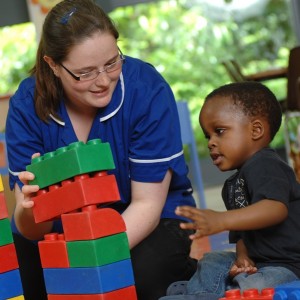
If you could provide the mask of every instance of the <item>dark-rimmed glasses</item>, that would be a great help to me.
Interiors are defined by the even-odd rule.
[[[125,58],[123,54],[119,48],[119,59],[118,59],[114,62],[106,66],[104,69],[100,70],[94,70],[90,72],[84,73],[79,76],[77,76],[68,69],[61,63],[58,63],[77,81],[87,81],[92,80],[98,77],[99,75],[100,74],[106,72],[106,73],[110,73],[115,71],[121,68],[122,65]]]

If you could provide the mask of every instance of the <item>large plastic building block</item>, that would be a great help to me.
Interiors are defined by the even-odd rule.
[[[300,280],[297,280],[292,282],[280,285],[275,288],[275,293],[273,299],[276,300],[300,300]]]
[[[114,175],[103,174],[103,172],[97,172],[91,178],[89,174],[85,174],[74,177],[74,180],[68,180],[62,181],[61,185],[53,185],[49,187],[49,190],[45,189],[39,190],[36,196],[32,198],[34,202],[33,212],[35,221],[37,223],[54,219],[61,216],[62,214],[74,211],[88,205],[104,203],[112,203],[120,200],[119,192],[116,180]]]
[[[20,268],[19,267],[17,258],[16,251],[15,247],[13,243],[12,243],[0,247],[0,273],[2,273],[16,269]],[[1,231],[0,233],[1,235]]]
[[[272,300],[273,298],[274,292],[274,288],[265,288],[260,292],[256,289],[249,289],[242,292],[240,290],[236,289],[229,290],[225,292],[225,297],[223,298],[218,299],[221,300]]]
[[[43,241],[39,241],[38,244],[41,262],[43,268],[66,268],[70,267],[67,249],[66,242],[63,234],[51,233],[45,235]]]
[[[4,189],[1,175],[0,177],[0,219],[8,218],[8,213],[5,199],[4,192],[3,193]]]
[[[96,239],[107,236],[123,232],[127,231],[126,230],[125,224],[123,219],[119,213],[113,209],[109,208],[104,208],[98,209],[96,205],[83,207],[81,212],[79,212],[64,214],[61,216],[64,233],[66,241],[87,240]]]
[[[7,299],[8,300],[25,300],[24,296],[22,295],[19,296]]]
[[[0,191],[0,219],[8,218],[8,214],[5,198],[4,193]]]
[[[11,229],[10,222],[11,221],[7,218],[0,220],[0,246],[1,246],[13,243],[13,239]]]
[[[17,269],[15,270],[14,270],[3,273],[0,274],[0,299],[5,299],[23,295],[23,290],[21,282],[20,274],[18,269]]]
[[[130,258],[130,254],[128,241],[127,236],[125,232],[121,233],[94,240],[78,241],[67,242],[67,248],[70,265],[70,267],[94,267],[106,265],[112,263]],[[80,253],[84,253],[88,255],[78,255]]]
[[[53,152],[49,152],[42,156],[33,158],[30,165],[26,166],[26,170],[32,172],[35,176],[34,180],[30,181],[30,184],[38,185],[42,188],[49,186],[80,174],[89,173],[96,171],[110,170],[115,168],[110,146],[108,143],[102,143],[100,139],[95,139],[87,142],[86,144],[82,142],[75,142],[66,147],[62,147]]]
[[[125,288],[120,289],[110,292],[102,294],[98,294],[76,295],[54,295],[52,294],[48,295],[48,300],[137,300],[137,298],[136,291],[134,286],[130,286]]]
[[[99,267],[87,268],[71,268],[49,269],[43,269],[47,294],[100,294],[109,292],[134,285],[134,278],[130,259]]]
[[[0,176],[0,192],[3,192],[4,190],[4,188],[1,175]]]

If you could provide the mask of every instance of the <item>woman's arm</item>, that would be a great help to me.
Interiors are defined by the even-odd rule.
[[[159,223],[162,210],[166,200],[171,178],[171,171],[168,170],[162,182],[149,183],[145,183],[133,181],[131,182],[132,190],[132,196],[131,203],[122,215],[126,225],[130,248],[134,247],[149,235],[156,227]]]
[[[38,240],[43,238],[45,234],[50,232],[53,226],[53,222],[44,222],[37,224],[35,223],[33,214],[32,209],[34,203],[31,198],[32,194],[38,191],[39,187],[36,185],[28,185],[28,181],[33,179],[34,175],[30,172],[24,171],[19,174],[19,178],[24,184],[21,190],[16,182],[14,190],[15,191],[16,205],[14,213],[14,218],[16,226],[19,231],[22,235],[28,239],[33,240]]]

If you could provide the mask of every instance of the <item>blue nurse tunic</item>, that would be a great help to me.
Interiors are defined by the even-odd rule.
[[[171,169],[173,174],[166,202],[160,218],[181,218],[174,213],[176,206],[181,205],[188,205],[195,206],[190,182],[187,176],[187,167],[184,159],[177,108],[174,96],[168,84],[152,65],[127,56],[120,77],[110,103],[106,107],[99,109],[92,126],[88,139],[99,139],[110,144],[116,168],[109,172],[116,176],[121,198],[121,202],[114,207],[121,212],[128,206],[131,200],[131,180],[142,182],[157,182],[162,181],[167,170]],[[6,134],[10,176],[10,187],[13,188],[15,183],[21,184],[18,178],[18,173],[24,170],[31,161],[32,154],[38,152],[42,155],[74,142],[78,141],[67,112],[63,98],[61,101],[58,111],[61,121],[50,115],[48,123],[41,121],[35,113],[34,103],[35,77],[29,77],[21,83],[15,95],[11,98],[6,127]]]

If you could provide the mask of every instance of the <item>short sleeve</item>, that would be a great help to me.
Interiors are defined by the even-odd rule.
[[[290,182],[287,174],[290,172],[289,167],[285,165],[285,163],[267,157],[263,160],[257,161],[253,161],[247,169],[246,177],[247,179],[247,185],[248,191],[251,196],[251,202],[254,203],[263,199],[269,199],[276,200],[288,205],[290,197],[291,188],[290,187]]]
[[[175,174],[182,175],[186,173],[186,168],[183,153],[178,113],[176,103],[172,91],[166,82],[162,81],[153,89],[144,95],[148,99],[137,110],[139,113],[132,128],[129,153],[130,169],[131,178],[136,181],[149,182],[161,181],[168,169],[172,169]]]
[[[29,79],[21,84],[17,92],[10,100],[6,124],[6,138],[8,159],[9,163],[10,181],[10,187],[12,190],[17,181],[20,186],[21,184],[18,178],[18,173],[25,170],[26,165],[30,164],[32,154],[42,151],[42,139],[40,131],[39,121],[35,114],[33,100],[33,88],[32,83]]]

